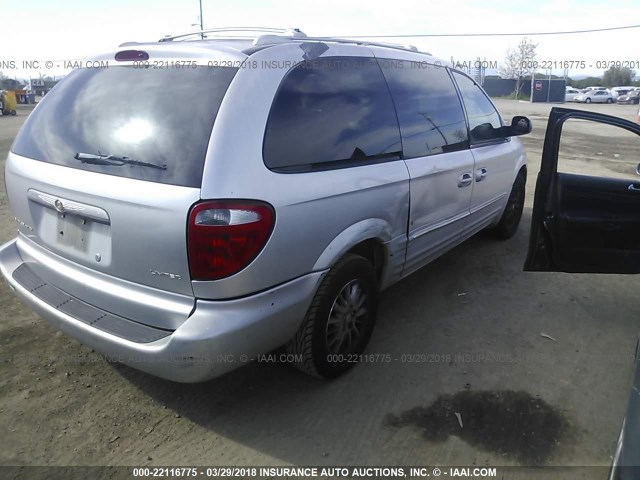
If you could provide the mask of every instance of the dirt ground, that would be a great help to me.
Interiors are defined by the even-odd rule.
[[[634,346],[640,327],[639,278],[634,276],[545,274],[523,273],[536,175],[538,171],[549,106],[500,99],[496,103],[506,119],[517,114],[529,115],[535,125],[532,134],[522,138],[530,161],[526,208],[521,226],[515,237],[502,243],[483,233],[383,293],[378,322],[368,352],[390,354],[392,362],[362,364],[334,382],[320,382],[281,364],[255,363],[205,384],[183,385],[161,380],[120,365],[108,363],[25,308],[5,284],[0,287],[0,465],[286,465],[609,465],[629,394]],[[568,129],[564,140],[570,165],[587,172],[606,174],[636,168],[638,139],[579,125]],[[18,117],[0,117],[0,172],[11,143],[28,112],[21,110]],[[0,242],[8,241],[16,234],[3,188],[0,194]],[[638,106],[592,105],[581,107],[636,120]],[[462,429],[450,422],[452,411],[461,413]],[[593,478],[602,478],[604,470],[594,470]]]

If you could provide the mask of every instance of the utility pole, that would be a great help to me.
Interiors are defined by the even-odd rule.
[[[531,73],[531,77],[530,96],[530,103],[533,103],[534,88],[535,80],[535,72],[536,74],[535,68]]]
[[[201,39],[204,39],[203,26],[202,6],[202,0],[199,0],[200,16],[200,25],[201,35]]]

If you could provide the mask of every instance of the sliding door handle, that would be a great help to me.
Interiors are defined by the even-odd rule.
[[[472,176],[470,172],[466,172],[459,176],[458,183],[458,187],[461,188],[469,186],[472,182],[473,180]]]

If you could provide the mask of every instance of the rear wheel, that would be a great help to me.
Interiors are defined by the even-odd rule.
[[[588,97],[585,101],[585,103],[589,104],[590,102],[591,104],[591,99],[589,98]]]
[[[520,222],[524,206],[525,196],[526,179],[523,173],[519,173],[513,185],[506,207],[498,224],[493,228],[493,232],[498,239],[507,239],[512,237],[516,232]]]
[[[613,103],[613,99],[609,98],[607,100],[608,105],[609,104]]]
[[[364,352],[374,327],[377,312],[378,290],[376,272],[369,261],[359,255],[347,254],[333,267],[322,281],[303,322],[296,335],[286,346],[288,353],[295,355],[297,367],[306,373],[323,378],[334,378],[346,372],[356,364],[358,356]]]

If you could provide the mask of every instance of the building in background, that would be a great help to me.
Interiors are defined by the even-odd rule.
[[[37,96],[44,96],[58,83],[59,79],[47,77],[48,78],[35,78],[30,81],[31,92]]]

